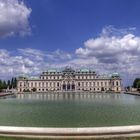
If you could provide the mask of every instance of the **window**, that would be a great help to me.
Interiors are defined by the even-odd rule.
[[[113,87],[114,86],[114,82],[112,82]]]
[[[80,86],[80,82],[78,82],[78,86]]]
[[[101,82],[101,86],[103,86],[103,82]]]
[[[22,82],[20,82],[20,86],[22,86]]]
[[[46,81],[46,86],[47,88],[48,84]]]
[[[91,87],[91,82],[89,83],[90,85]]]

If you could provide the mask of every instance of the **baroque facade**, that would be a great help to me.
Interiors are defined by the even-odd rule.
[[[95,71],[87,69],[75,70],[69,67],[66,67],[65,69],[61,71],[59,70],[47,70],[46,72],[42,72],[42,73],[38,79],[23,77],[23,76],[18,78],[17,88],[19,93],[21,93],[27,91],[45,92],[54,91],[60,92],[71,91],[77,91],[75,92],[86,91],[95,92],[108,91],[121,92],[121,80],[120,76],[116,73],[113,74],[108,76],[106,75],[98,75]]]

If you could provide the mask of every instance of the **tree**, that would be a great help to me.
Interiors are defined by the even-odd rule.
[[[10,90],[11,84],[10,80],[9,79],[7,82],[7,86]]]
[[[2,92],[2,81],[0,79],[0,92]]]
[[[140,93],[140,81],[138,81],[137,84],[137,89]]]
[[[30,92],[30,90],[28,89],[24,89],[23,92]]]
[[[16,88],[17,86],[17,79],[15,77],[14,80],[13,88]]]
[[[35,87],[31,90],[34,92],[36,92],[37,89]]]
[[[136,78],[133,83],[133,88],[137,88],[137,84],[140,80],[140,78]]]
[[[127,86],[126,89],[128,91],[130,91],[130,86]]]
[[[2,87],[3,89],[7,89],[7,86],[6,81],[3,81],[2,83]]]
[[[13,88],[14,82],[14,78],[11,79],[11,84],[10,89]]]

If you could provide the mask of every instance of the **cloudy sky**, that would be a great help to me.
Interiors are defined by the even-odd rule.
[[[39,73],[49,68],[62,68],[66,66],[71,66],[75,68],[91,68],[99,73],[111,74],[109,73],[118,72],[122,76],[124,85],[130,85],[135,77],[140,77],[140,15],[139,17],[140,9],[140,0],[42,0],[38,1],[32,0],[0,0],[0,79],[7,79],[13,76],[17,76],[23,74],[35,76],[41,74]]]

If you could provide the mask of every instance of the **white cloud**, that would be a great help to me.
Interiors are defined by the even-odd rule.
[[[57,49],[56,51],[51,52],[47,52],[36,49],[27,48],[23,49],[18,49],[16,52],[17,55],[13,55],[12,52],[10,52],[4,49],[0,49],[0,76],[2,77],[3,75],[8,77],[9,76],[24,74],[28,74],[34,76],[38,75],[43,71],[44,71],[49,68],[61,68],[67,66],[71,66],[76,68],[81,67],[85,67],[92,68],[96,71],[100,73],[107,73],[118,72],[124,77],[126,82],[128,81],[132,81],[134,79],[126,79],[131,77],[132,78],[140,76],[140,37],[131,32],[119,29],[118,32],[120,31],[120,34],[113,34],[114,30],[117,32],[117,28],[112,30],[107,33],[107,30],[103,29],[105,33],[101,33],[99,37],[89,39],[83,43],[84,47],[77,48],[75,51],[75,54],[71,54],[62,50]]]
[[[89,61],[90,62],[92,58],[96,59],[98,63],[93,62],[93,65],[96,65],[96,68],[100,67],[102,65],[104,70],[110,71],[118,71],[123,74],[130,75],[130,74],[134,76],[132,77],[135,77],[135,75],[140,75],[139,68],[140,70],[140,36],[136,36],[133,32],[132,34],[132,30],[134,31],[135,28],[131,28],[127,30],[125,29],[117,29],[111,27],[105,28],[104,28],[99,36],[95,38],[88,39],[88,40],[84,42],[84,47],[77,48],[75,52],[78,57],[79,58],[83,58],[87,61],[88,59]]]
[[[25,57],[29,57],[38,61],[39,61],[43,60],[45,55],[43,51],[36,49],[26,48],[24,49],[18,49],[19,53]]]
[[[72,55],[66,52],[59,49],[58,49],[55,51],[50,53],[46,53],[47,58],[50,60],[55,61],[60,61],[58,60],[64,61],[72,59]]]
[[[36,49],[27,48],[23,49],[20,49],[16,50],[15,54],[9,51],[4,49],[0,49],[0,77],[5,77],[3,78],[14,76],[18,76],[24,74],[30,75],[33,76],[39,75],[42,71],[44,71],[49,68],[60,67],[58,68],[63,67],[67,65],[67,61],[71,59],[71,55],[70,54],[60,50],[57,50],[53,52],[44,52],[40,50]]]
[[[18,34],[22,36],[29,35],[31,31],[31,29],[29,23],[29,18],[32,10],[26,6],[23,2],[24,1],[16,0],[0,0],[0,37],[6,37],[16,35]]]

